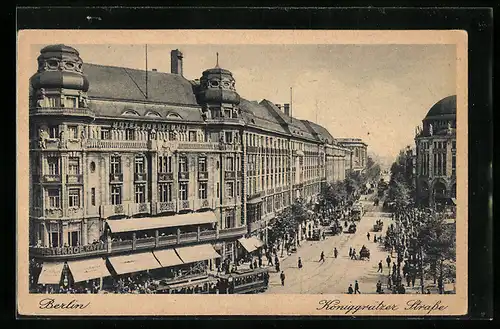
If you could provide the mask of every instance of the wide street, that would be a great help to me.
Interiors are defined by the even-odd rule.
[[[292,293],[311,294],[346,293],[350,283],[354,286],[355,279],[359,281],[360,293],[375,293],[376,283],[380,278],[385,285],[388,269],[385,260],[388,255],[379,244],[373,242],[373,235],[380,236],[381,232],[372,232],[373,225],[378,218],[384,222],[383,230],[385,236],[385,231],[392,221],[389,217],[383,217],[383,213],[374,207],[372,201],[363,201],[364,195],[362,199],[366,212],[361,221],[357,223],[357,230],[355,234],[344,233],[334,236],[327,236],[325,240],[319,241],[303,241],[297,251],[282,261],[281,268],[286,273],[285,286],[282,287],[278,273],[272,270],[269,288],[265,293],[272,294]],[[357,256],[363,244],[370,250],[370,260],[351,260],[349,256],[349,247],[355,248]],[[378,263],[381,259],[384,265],[383,272],[384,276],[377,273]],[[321,251],[325,252],[325,262],[319,262]],[[298,269],[297,262],[299,256],[303,263],[302,269]],[[336,246],[339,253],[335,260],[333,251]],[[370,241],[368,241],[367,232],[370,232]]]

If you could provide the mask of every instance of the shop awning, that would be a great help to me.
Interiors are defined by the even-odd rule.
[[[133,254],[121,256],[113,256],[108,258],[116,273],[120,275],[123,274],[160,268],[161,264],[159,263],[151,252],[147,252],[143,253]]]
[[[129,232],[144,230],[148,230],[172,227],[203,224],[216,223],[218,222],[215,212],[209,211],[207,212],[192,213],[179,215],[158,217],[151,217],[130,219],[108,220],[107,223],[112,233]]]
[[[206,260],[210,259],[219,258],[221,257],[215,250],[211,244],[203,244],[201,245],[191,246],[187,247],[177,248],[175,249],[181,260],[185,263],[190,263],[198,261]]]
[[[248,204],[257,204],[262,202],[262,198],[261,197],[257,197],[257,198],[250,199],[247,203]]]
[[[64,262],[57,262],[53,263],[43,263],[41,272],[38,279],[38,284],[59,284],[61,280],[62,272],[64,266]]]
[[[162,267],[169,267],[178,265],[183,264],[183,262],[179,257],[177,254],[174,249],[165,249],[167,250],[162,250],[154,251],[153,253],[157,260],[158,260]]]
[[[264,246],[264,242],[259,239],[260,238],[254,237],[252,237],[249,239],[253,241],[252,242],[256,248],[260,248],[260,247]]]
[[[73,278],[75,282],[79,282],[88,280],[110,276],[110,274],[106,266],[104,258],[94,258],[92,259],[81,260],[75,261],[69,261],[68,266],[72,274]]]
[[[237,240],[239,241],[239,242],[248,253],[249,251],[249,253],[254,251],[258,248],[255,246],[255,242],[250,238],[241,238]]]

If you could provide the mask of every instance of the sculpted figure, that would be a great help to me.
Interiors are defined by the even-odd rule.
[[[429,133],[431,137],[433,134],[433,128],[432,124],[429,124]]]

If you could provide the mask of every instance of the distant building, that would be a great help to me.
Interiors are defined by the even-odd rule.
[[[351,158],[350,165],[349,169],[354,172],[361,172],[366,169],[367,159],[367,144],[363,142],[361,138],[336,138],[337,142],[342,146],[347,148],[351,150]]]
[[[423,127],[417,127],[415,138],[416,152],[416,187],[417,191],[416,202],[419,205],[441,208],[447,205],[454,206],[456,195],[456,95],[444,98],[431,107],[423,121]]]

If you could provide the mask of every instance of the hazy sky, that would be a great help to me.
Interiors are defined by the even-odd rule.
[[[200,78],[202,71],[215,66],[217,52],[219,52],[219,65],[233,72],[238,93],[246,99],[259,101],[265,98],[275,103],[290,103],[290,87],[293,87],[293,116],[317,122],[326,127],[334,137],[360,137],[368,144],[368,151],[384,157],[395,157],[400,149],[413,142],[415,126],[419,124],[431,106],[444,97],[455,94],[456,64],[455,45],[328,45],[148,45],[148,68],[170,73],[170,50],[178,48],[184,53],[184,76],[189,79]],[[145,45],[87,45],[69,44],[78,49],[83,62],[145,69]],[[43,44],[32,48],[32,58],[36,59]],[[31,72],[36,72],[37,65],[33,59]]]

